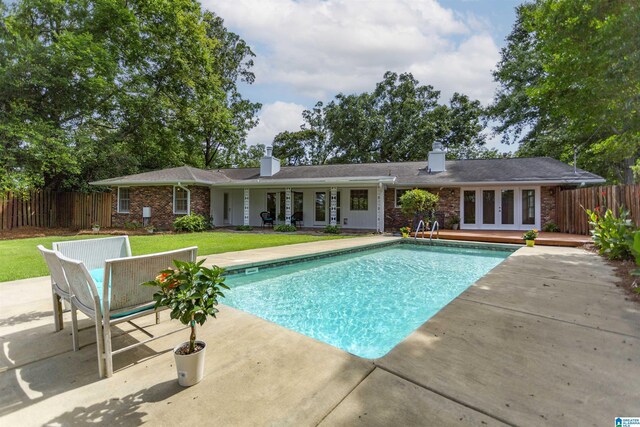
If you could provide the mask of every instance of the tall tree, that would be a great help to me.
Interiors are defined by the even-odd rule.
[[[0,36],[0,138],[3,148],[0,158],[0,183],[5,187],[43,186],[51,188],[81,188],[90,180],[183,164],[202,166],[235,161],[225,152],[214,163],[210,150],[207,157],[205,134],[215,134],[215,140],[231,146],[229,152],[234,153],[242,149],[247,130],[255,124],[254,116],[257,106],[239,97],[235,88],[238,77],[250,83],[253,78],[249,71],[251,52],[237,36],[226,31],[221,20],[212,14],[204,13],[196,0],[155,1],[91,0],[21,0],[1,9]]]
[[[640,156],[640,121],[638,112],[640,105],[640,56],[637,49],[640,44],[640,6],[637,2],[598,0],[540,0],[517,8],[518,18],[494,75],[501,86],[492,109],[494,117],[505,120],[498,130],[528,131],[521,141],[520,154],[550,155],[569,162],[576,153],[578,165],[599,173],[613,182],[631,182],[633,178],[631,167]]]
[[[432,86],[423,86],[409,73],[400,74],[387,72],[373,92],[347,95],[339,94],[325,106],[318,102],[314,108],[303,113],[304,124],[298,132],[283,132],[274,138],[274,153],[287,159],[289,163],[297,164],[389,162],[416,160],[425,160],[435,141],[441,142],[449,149],[448,158],[470,158],[496,155],[495,151],[485,150],[484,123],[484,111],[479,102],[460,94],[454,94],[449,105],[438,104],[439,94]]]

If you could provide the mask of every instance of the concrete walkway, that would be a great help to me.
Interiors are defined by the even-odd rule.
[[[540,247],[520,249],[461,295],[380,360],[366,360],[232,308],[223,306],[218,319],[207,322],[198,336],[208,342],[205,380],[186,390],[177,385],[170,348],[188,337],[183,331],[115,357],[115,376],[99,381],[92,328],[82,331],[80,351],[72,353],[69,329],[54,334],[48,283],[45,278],[0,284],[0,425],[135,425],[149,422],[155,425],[185,425],[204,422],[208,425],[534,425],[612,425],[616,416],[638,416],[640,389],[640,307],[625,300],[623,292],[616,287],[612,270],[599,257],[579,249]],[[385,238],[357,238],[217,255],[208,261],[227,266],[329,250],[378,241]],[[117,349],[144,337],[128,324],[113,341]],[[149,328],[156,333],[177,329],[178,323],[165,321]],[[151,325],[153,315],[139,322]]]

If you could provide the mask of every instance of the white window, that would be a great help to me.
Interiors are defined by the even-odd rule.
[[[368,211],[368,190],[364,189],[365,190],[350,190],[350,211]]]
[[[400,208],[401,206],[400,198],[408,191],[410,191],[410,189],[396,189],[395,192],[395,206],[396,208]]]
[[[189,214],[190,198],[190,191],[184,188],[175,186],[174,189],[173,200],[174,214]]]
[[[129,213],[130,205],[130,189],[126,187],[118,187],[117,200],[117,213]]]

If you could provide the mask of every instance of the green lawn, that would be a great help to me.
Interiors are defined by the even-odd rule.
[[[205,232],[199,233],[165,235],[129,236],[133,255],[139,255],[176,249],[192,246],[198,246],[198,255],[203,255],[258,248],[342,238],[346,236],[320,236],[289,234],[263,234],[241,233]],[[8,240],[0,240],[0,282],[49,275],[43,259],[37,249],[37,245],[41,244],[50,249],[53,242],[59,241],[95,238],[91,236],[55,236],[48,237]]]

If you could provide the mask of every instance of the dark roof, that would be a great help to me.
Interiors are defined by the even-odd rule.
[[[348,164],[284,167],[272,177],[260,177],[260,168],[241,168],[210,170],[203,170],[187,166],[150,172],[93,182],[92,185],[137,185],[168,184],[237,185],[253,183],[260,184],[321,180],[360,179],[378,179],[386,182],[393,180],[395,185],[449,185],[507,183],[573,184],[573,185],[598,183],[605,182],[602,177],[580,169],[576,169],[560,161],[548,157],[514,158],[446,161],[446,171],[433,173],[428,172],[427,161],[415,162]]]

